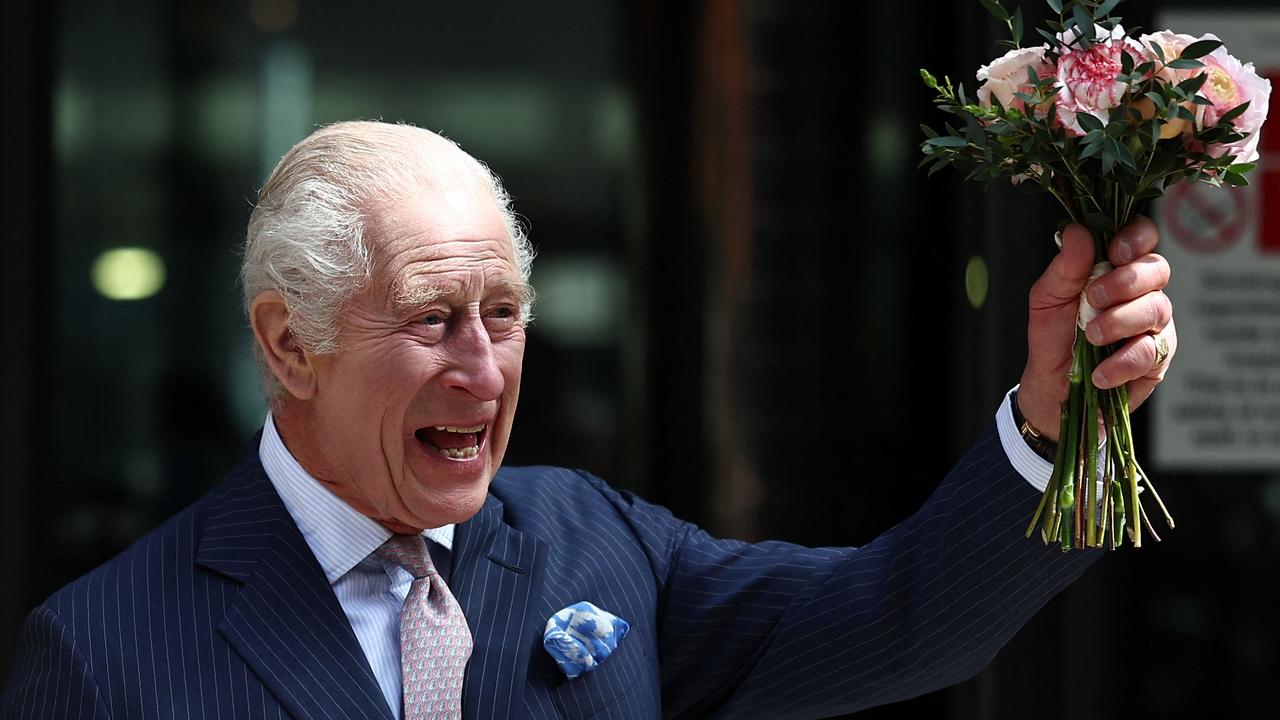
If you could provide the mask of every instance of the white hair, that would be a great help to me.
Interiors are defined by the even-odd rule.
[[[496,175],[488,167],[465,152],[456,143],[430,131],[406,125],[353,120],[322,127],[298,143],[279,161],[261,190],[247,228],[241,273],[246,314],[259,293],[274,290],[285,300],[289,330],[302,348],[316,355],[340,350],[337,318],[343,307],[370,279],[373,267],[371,248],[365,236],[375,208],[400,200],[424,186],[476,181],[488,187],[505,224],[519,274],[528,287],[534,251],[512,207],[511,198]],[[265,394],[273,404],[282,396],[283,390],[254,343]],[[528,319],[531,307],[525,306],[520,314]]]

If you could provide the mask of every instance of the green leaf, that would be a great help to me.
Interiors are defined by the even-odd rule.
[[[1230,186],[1235,187],[1240,187],[1249,185],[1248,181],[1244,176],[1234,172],[1226,172],[1223,177],[1225,183]]]
[[[1147,61],[1135,67],[1133,72],[1141,76],[1145,76],[1153,72],[1155,66],[1153,62]]]
[[[1176,116],[1189,122],[1194,122],[1194,115],[1185,107],[1178,105],[1176,108]]]
[[[1115,221],[1111,218],[1101,213],[1095,212],[1086,214],[1085,223],[1092,231],[1104,233],[1113,236],[1116,230]]]
[[[1238,164],[1234,164],[1229,167],[1229,171],[1243,175],[1245,173],[1253,171],[1257,167],[1257,163],[1240,163]]]
[[[926,144],[936,147],[963,147],[967,146],[967,142],[964,137],[948,136],[941,136],[928,139]]]
[[[1224,44],[1218,40],[1200,40],[1187,45],[1180,54],[1180,59],[1196,59],[1208,55]]]
[[[1047,0],[1048,6],[1056,13],[1060,15],[1062,14],[1062,4],[1061,0]]]
[[[1133,56],[1128,52],[1120,52],[1121,60],[1121,73],[1126,75],[1133,72],[1134,63]]]
[[[1059,41],[1054,33],[1042,28],[1037,28],[1037,32],[1048,41],[1051,47],[1056,46]]]
[[[1165,62],[1165,57],[1162,46],[1157,42],[1151,41],[1150,45],[1151,45],[1153,51],[1156,56],[1161,63]]]
[[[1203,67],[1203,63],[1198,60],[1184,58],[1180,58],[1170,61],[1167,65],[1168,68],[1173,69],[1193,69]]]
[[[1121,0],[1105,0],[1094,12],[1094,17],[1103,18],[1108,17],[1110,13],[1118,4]]]
[[[1076,117],[1082,129],[1086,131],[1103,130],[1104,126],[1101,120],[1086,112],[1077,112]]]
[[[1023,36],[1023,17],[1020,6],[1015,11],[1012,18],[1012,24],[1011,29],[1014,42],[1020,44]]]
[[[1188,96],[1192,96],[1202,88],[1208,78],[1208,74],[1200,74],[1178,83],[1177,88]]]
[[[1248,100],[1240,105],[1233,108],[1219,118],[1219,125],[1232,122],[1246,111],[1250,103]]]
[[[1095,36],[1094,31],[1094,18],[1090,13],[1088,9],[1083,2],[1077,2],[1073,8],[1072,18],[1076,26],[1079,37],[1083,40],[1092,41]],[[1090,45],[1083,45],[1087,48]]]
[[[980,0],[981,4],[995,17],[1002,22],[1008,22],[1010,18],[1009,14],[1000,4],[997,0]]]
[[[1102,157],[1102,175],[1110,175],[1113,171],[1116,160],[1115,156],[1104,149]]]
[[[938,133],[929,126],[925,124],[921,123],[919,126],[923,133],[929,138],[934,138],[938,137]]]
[[[1126,144],[1117,144],[1117,157],[1120,164],[1133,170],[1136,172],[1138,170],[1134,156]]]
[[[1094,142],[1085,145],[1084,149],[1080,156],[1082,160],[1097,154],[1103,150],[1103,142]]]

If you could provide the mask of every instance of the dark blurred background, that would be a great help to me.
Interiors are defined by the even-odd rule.
[[[312,0],[54,0],[1,3],[4,261],[0,265],[4,344],[0,369],[0,677],[6,677],[21,617],[51,591],[109,557],[219,482],[264,419],[236,282],[238,248],[257,187],[281,154],[318,124],[357,117],[401,120],[442,132],[491,165],[505,180],[540,252],[533,276],[541,298],[526,357],[523,399],[507,462],[581,466],[725,535],[841,545],[863,544],[917,508],[984,424],[1022,371],[1026,291],[1050,257],[1059,211],[1041,198],[917,171],[919,123],[941,121],[916,73],[923,65],[973,86],[972,71],[992,57],[1003,29],[974,2],[941,3],[750,0],[657,3],[634,0],[325,3]],[[1180,521],[1162,544],[1114,553],[1037,616],[982,675],[958,687],[866,713],[866,717],[1014,718],[1235,717],[1267,712],[1280,671],[1280,627],[1273,600],[1280,570],[1280,472],[1160,474],[1161,491]],[[1132,0],[1122,7],[1127,24],[1150,26],[1156,4]],[[1042,3],[1026,0],[1029,28],[1042,18]]]

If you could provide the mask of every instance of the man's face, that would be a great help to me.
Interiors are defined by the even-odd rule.
[[[376,221],[365,231],[373,252],[373,280],[343,310],[339,353],[315,357],[317,392],[314,398],[315,449],[322,459],[317,477],[360,511],[399,533],[463,521],[478,512],[507,446],[517,402],[525,337],[520,305],[526,296],[503,220],[487,187],[467,183],[456,189],[427,188],[412,194],[408,200],[371,212]]]

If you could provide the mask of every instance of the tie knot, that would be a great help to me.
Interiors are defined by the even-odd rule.
[[[398,534],[393,536],[375,551],[376,555],[382,559],[402,567],[417,579],[437,574],[424,540],[421,535],[406,535]]]

